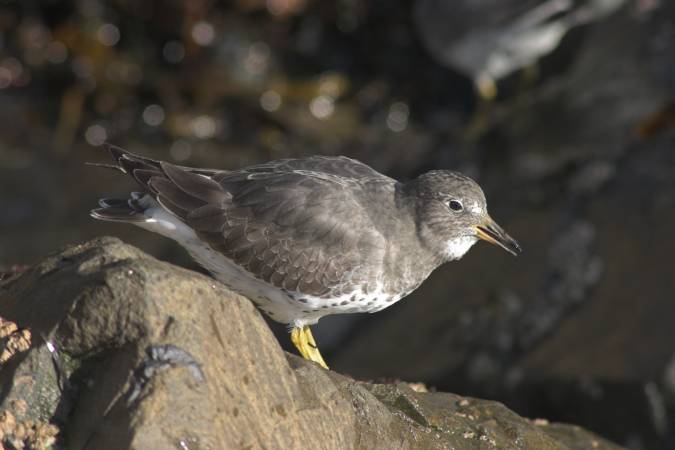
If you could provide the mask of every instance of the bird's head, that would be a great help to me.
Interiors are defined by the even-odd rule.
[[[435,170],[424,174],[409,183],[409,187],[416,198],[418,223],[417,228],[422,240],[445,260],[459,259],[480,239],[487,241],[500,247],[516,256],[521,250],[519,243],[506,233],[488,214],[485,196],[479,185],[468,177],[456,172],[441,170]]]

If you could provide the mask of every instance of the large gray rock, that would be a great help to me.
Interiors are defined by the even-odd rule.
[[[61,428],[56,446],[73,449],[263,448],[382,449],[400,448],[439,449],[616,449],[620,448],[578,427],[523,419],[499,403],[442,393],[418,392],[406,384],[374,384],[361,382],[321,368],[295,356],[285,354],[252,303],[205,276],[161,262],[116,239],[104,238],[75,246],[0,284],[0,316],[30,330],[33,347],[12,357],[0,374],[3,396],[0,400],[0,411],[34,427],[51,422]],[[29,448],[41,448],[38,443],[14,442]]]

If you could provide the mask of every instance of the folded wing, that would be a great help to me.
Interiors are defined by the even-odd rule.
[[[374,262],[384,257],[384,238],[370,225],[370,219],[359,200],[359,179],[382,176],[367,166],[347,158],[317,158],[312,165],[312,160],[284,160],[229,172],[186,168],[137,156],[112,146],[111,151],[119,169],[130,175],[163,207],[194,229],[200,238],[258,278],[289,291],[316,296],[338,293],[341,285],[367,274],[359,270],[364,261]]]

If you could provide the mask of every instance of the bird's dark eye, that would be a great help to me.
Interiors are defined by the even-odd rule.
[[[462,203],[456,200],[452,200],[449,202],[449,206],[451,210],[456,211],[461,211],[463,208]]]

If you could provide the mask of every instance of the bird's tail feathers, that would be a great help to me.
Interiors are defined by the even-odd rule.
[[[140,205],[139,200],[146,194],[138,192],[132,192],[130,199],[108,198],[99,199],[99,208],[91,210],[90,214],[93,218],[101,220],[121,222],[142,222],[148,219],[144,214],[144,208]]]
[[[229,196],[218,183],[210,177],[217,171],[209,169],[201,169],[178,166],[172,164],[143,157],[107,143],[103,145],[113,158],[114,164],[94,164],[94,165],[117,170],[129,175],[136,181],[144,192],[132,194],[130,199],[103,199],[99,202],[101,207],[91,211],[92,217],[103,220],[130,222],[146,221],[147,217],[143,213],[148,204],[142,200],[146,193],[166,210],[183,220],[193,211],[210,204],[220,204]]]

